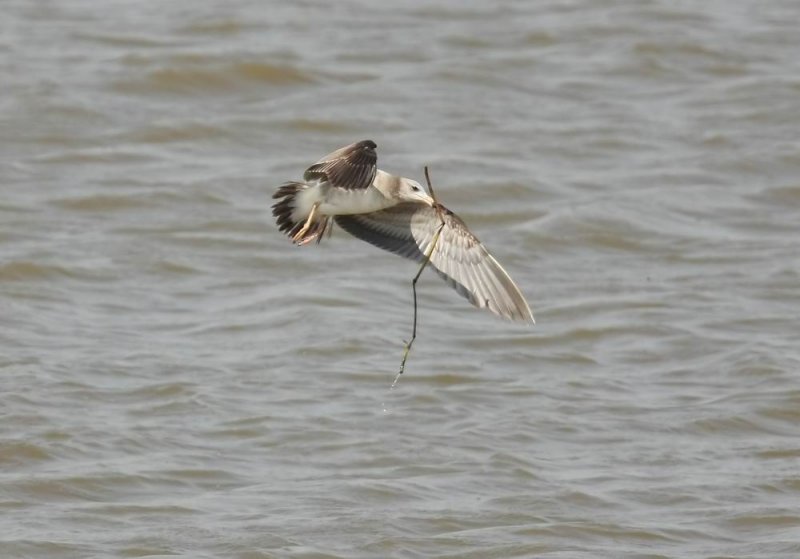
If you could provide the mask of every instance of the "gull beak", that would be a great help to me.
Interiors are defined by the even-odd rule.
[[[435,206],[435,202],[433,198],[427,193],[421,190],[417,193],[417,194],[421,202],[431,207]]]

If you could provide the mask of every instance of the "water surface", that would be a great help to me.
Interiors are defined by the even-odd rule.
[[[0,369],[0,556],[47,558],[175,556],[198,558],[574,558],[797,557],[800,553],[800,382],[800,268],[800,34],[800,5],[791,1],[755,2],[399,2],[391,5],[355,0],[342,2],[5,3],[0,25]],[[382,168],[419,179],[428,164],[439,196],[465,219],[519,283],[538,319],[535,328],[508,323],[473,309],[430,273],[420,282],[420,335],[399,386],[389,391],[410,328],[412,264],[337,232],[320,246],[296,248],[277,232],[269,211],[273,189],[334,148],[366,137],[377,141]]]

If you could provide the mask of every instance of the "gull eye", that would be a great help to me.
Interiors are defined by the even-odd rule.
[[[420,188],[418,186],[414,185],[412,185],[412,190],[416,192],[420,190]]]

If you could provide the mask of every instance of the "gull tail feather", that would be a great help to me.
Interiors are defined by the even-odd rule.
[[[297,216],[298,202],[297,198],[299,194],[312,186],[301,182],[287,182],[278,188],[272,198],[278,200],[272,207],[272,212],[280,231],[286,233],[297,245],[304,245],[316,240],[320,242],[330,219],[326,216],[320,216],[307,226],[304,232],[298,237],[299,233],[304,230],[308,216]]]

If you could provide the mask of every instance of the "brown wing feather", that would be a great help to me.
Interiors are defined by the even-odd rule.
[[[364,140],[341,148],[324,157],[305,171],[304,176],[305,181],[318,180],[326,182],[332,186],[350,190],[367,188],[372,184],[375,178],[377,167],[376,143],[371,140]]]

